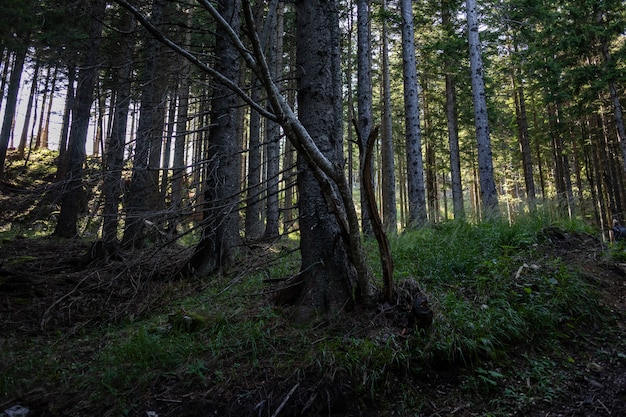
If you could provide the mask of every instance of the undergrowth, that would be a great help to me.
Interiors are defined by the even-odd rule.
[[[153,314],[127,320],[124,324],[88,329],[66,339],[63,335],[28,340],[4,336],[0,358],[0,397],[14,398],[41,385],[53,387],[60,379],[65,388],[92,391],[87,407],[96,410],[107,409],[110,414],[137,411],[136,395],[150,391],[157,380],[169,380],[182,392],[200,387],[209,395],[226,397],[229,390],[241,389],[242,380],[297,381],[313,375],[323,380],[349,380],[358,406],[394,400],[400,409],[419,411],[424,404],[413,382],[438,369],[461,369],[462,389],[471,395],[501,391],[503,395],[488,406],[495,410],[519,410],[540,398],[549,400],[563,394],[557,389],[571,358],[562,358],[561,343],[570,339],[570,330],[590,325],[600,312],[593,288],[582,275],[557,257],[544,257],[540,232],[548,226],[535,218],[513,224],[490,223],[475,225],[453,221],[391,238],[397,280],[416,279],[435,313],[431,329],[407,331],[391,323],[387,326],[373,325],[376,312],[355,311],[340,319],[303,326],[291,326],[283,311],[272,307],[267,279],[297,273],[297,252],[282,250],[267,268],[234,280],[228,277],[207,279],[200,294],[171,301]],[[525,353],[516,374],[506,368],[516,359],[515,353],[522,345],[532,345],[532,350],[543,352],[538,358]],[[378,268],[373,243],[367,242],[373,269]]]

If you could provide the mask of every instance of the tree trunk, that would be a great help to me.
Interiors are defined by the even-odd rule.
[[[405,116],[407,172],[409,212],[408,227],[415,228],[424,225],[427,220],[424,175],[424,167],[422,153],[420,116],[414,34],[412,6],[411,0],[401,0],[400,4],[402,15],[402,44]]]
[[[371,68],[372,64],[371,59],[371,47],[370,0],[357,0],[357,86],[358,120],[359,137],[364,141],[368,140],[373,127],[372,81]],[[364,190],[370,185],[364,184],[362,176],[360,179],[361,199],[361,208],[362,228],[364,235],[372,235],[373,231],[371,221],[371,216]],[[359,163],[361,173],[364,170],[365,154],[361,151]],[[364,150],[367,148],[367,143],[361,143],[358,148]],[[373,172],[373,161],[371,166],[367,168]]]
[[[478,165],[483,219],[499,218],[498,200],[494,177],[491,142],[490,137],[485,89],[483,76],[484,72],[481,47],[479,37],[479,29],[476,6],[476,0],[466,0],[470,58],[471,76],[478,155]]]
[[[238,208],[240,189],[239,185],[240,171],[240,164],[237,134],[237,111],[238,99],[236,95],[223,85],[216,85],[211,110],[211,139],[208,146],[208,155],[210,171],[206,179],[204,198],[205,209],[203,227],[203,236],[189,262],[188,268],[199,275],[225,271],[232,263],[240,241]],[[218,26],[216,34],[216,71],[235,83],[239,78],[240,59],[237,49],[222,26]],[[239,15],[241,4],[240,0],[223,0],[218,2],[221,13],[235,32],[239,32],[240,20]]]
[[[296,0],[297,46],[297,66],[300,70],[298,80],[298,114],[301,122],[319,149],[332,163],[340,166],[343,162],[342,153],[342,106],[338,16],[337,1],[307,0]],[[325,198],[324,194],[312,167],[299,152],[298,163],[298,186],[299,194],[302,268],[301,272],[302,288],[298,299],[299,319],[308,320],[311,314],[324,313],[337,313],[352,306],[352,285],[356,278],[354,267],[349,262],[341,229]]]
[[[261,148],[261,117],[257,110],[250,108],[249,125],[248,158],[247,189],[245,215],[245,235],[247,240],[253,241],[260,238],[262,232],[261,211],[261,170],[262,166],[261,159],[262,155]],[[256,76],[253,74],[251,97],[255,102],[261,102],[261,86]]]
[[[519,145],[522,158],[522,166],[524,175],[527,203],[532,213],[536,208],[536,200],[535,187],[533,175],[533,166],[531,154],[530,136],[529,134],[524,91],[521,78],[517,73],[517,69],[514,69],[512,75],[512,81],[516,115]]]
[[[465,216],[460,161],[458,126],[458,119],[456,97],[456,82],[454,74],[456,66],[453,60],[452,52],[453,48],[446,44],[444,51],[445,56],[444,61],[445,72],[446,116],[449,150],[451,188],[454,218],[457,220],[464,220]],[[442,25],[447,36],[453,39],[456,35],[451,20],[452,9],[450,11],[451,3],[449,0],[442,0]]]
[[[264,239],[274,239],[279,236],[279,201],[278,197],[279,189],[280,145],[281,133],[280,126],[274,121],[270,120],[266,120],[266,131],[267,187],[266,197],[267,201],[266,220],[266,225],[264,235]],[[269,22],[266,23],[269,30],[268,43],[268,65],[270,69],[270,75],[277,81],[280,77],[282,72],[283,36],[283,12],[276,10],[273,14],[270,10]]]
[[[74,84],[76,79],[76,66],[75,62],[70,62],[67,67],[67,73],[68,81],[62,125],[59,140],[59,155],[57,168],[56,181],[62,181],[67,170],[67,149],[69,134],[71,120],[76,100]]]
[[[185,185],[185,176],[186,172],[185,155],[186,140],[189,134],[188,128],[190,84],[191,65],[188,60],[178,57],[178,61],[180,65],[178,84],[178,109],[176,123],[176,134],[174,140],[174,149],[172,178],[171,207],[174,214],[171,218],[168,227],[171,233],[175,233],[182,214],[183,194],[183,189]],[[186,45],[191,45],[191,28],[193,21],[193,6],[185,10],[186,16],[187,28],[184,34],[184,41]]]
[[[44,122],[42,126],[40,126],[39,133],[41,137],[40,143],[42,149],[48,149],[49,145],[49,130],[50,120],[52,112],[54,99],[54,93],[55,93],[58,74],[58,66],[55,66],[54,71],[51,82],[50,91],[50,98],[48,102],[46,114]]]
[[[28,101],[26,109],[26,113],[24,117],[24,122],[20,138],[17,149],[19,158],[23,159],[25,155],[25,150],[28,139],[28,133],[30,126],[34,98],[37,92],[38,77],[40,65],[39,61],[36,61],[33,71],[33,76],[32,76],[30,92],[28,97]]]
[[[65,177],[64,191],[61,200],[61,209],[54,234],[61,237],[74,237],[77,233],[77,221],[81,203],[83,199],[82,171],[85,158],[85,150],[95,83],[97,78],[102,30],[107,0],[93,0],[92,5],[92,16],[88,43],[86,49],[85,60],[79,71],[76,104],[74,108],[69,138],[67,166]]]
[[[4,168],[9,141],[15,117],[19,87],[27,51],[26,47],[15,51],[15,58],[9,79],[2,127],[0,131],[0,180],[4,175]],[[24,43],[28,44],[29,36],[26,36]]]
[[[161,60],[161,50],[160,43],[149,34],[145,41],[145,65],[142,83],[140,118],[138,122],[133,161],[132,175],[126,202],[126,221],[122,244],[126,247],[139,247],[143,245],[145,221],[150,211],[155,209],[155,195],[158,195],[158,169],[162,139],[163,125],[163,102],[164,94],[162,81],[157,77],[160,73],[159,65],[165,65]],[[165,5],[165,0],[155,0],[152,7],[152,22],[157,25],[162,22]],[[159,148],[158,159],[156,159],[157,152],[155,148]]]
[[[109,248],[118,243],[119,210],[120,198],[122,187],[122,173],[124,161],[124,153],[129,111],[131,99],[132,73],[135,44],[135,35],[127,35],[121,37],[120,42],[119,59],[120,67],[117,74],[117,89],[115,93],[115,103],[113,107],[113,118],[110,136],[105,151],[103,189],[104,196],[103,229],[102,235],[105,247]],[[135,19],[126,12],[124,18],[124,33],[134,34],[136,29]]]

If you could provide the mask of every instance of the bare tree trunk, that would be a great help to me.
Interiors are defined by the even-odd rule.
[[[61,200],[61,207],[59,217],[54,234],[61,237],[74,237],[77,233],[77,223],[80,207],[83,197],[82,171],[86,152],[85,147],[87,138],[91,107],[98,70],[98,59],[100,52],[101,37],[106,5],[106,0],[94,0],[92,3],[90,32],[86,50],[85,61],[79,70],[76,103],[73,113],[69,139],[67,171],[65,175],[65,182]]]
[[[43,147],[42,144],[42,133],[44,129],[45,117],[47,113],[46,111],[46,107],[48,103],[48,95],[52,96],[52,93],[49,93],[49,88],[51,81],[51,68],[48,66],[44,85],[40,116],[36,137],[35,145],[35,149],[39,149]]]
[[[54,71],[51,82],[50,89],[50,100],[49,98],[45,119],[42,125],[39,130],[39,134],[41,137],[40,144],[41,142],[41,148],[48,149],[49,143],[49,130],[50,120],[52,112],[54,99],[54,95],[56,88],[57,79],[58,73],[58,66],[55,66]]]
[[[473,100],[478,153],[478,164],[483,218],[487,219],[499,217],[498,199],[494,176],[491,145],[489,129],[485,89],[483,76],[484,72],[480,42],[476,5],[476,0],[466,0],[470,60]]]
[[[264,235],[264,239],[273,239],[279,236],[279,204],[278,197],[279,189],[280,145],[281,133],[280,126],[274,121],[270,120],[266,120],[266,132],[267,188],[266,197],[267,201],[266,220],[266,225]],[[271,71],[270,75],[277,81],[282,73],[283,35],[283,13],[277,10],[273,13],[269,12],[271,16],[267,26],[269,30],[268,43],[268,65]],[[282,8],[282,1],[280,5]]]
[[[129,34],[120,38],[119,62],[117,90],[115,96],[115,102],[113,106],[113,118],[110,136],[105,150],[103,190],[104,196],[103,228],[102,234],[105,247],[109,248],[117,244],[118,240],[119,212],[120,197],[122,189],[122,173],[124,161],[124,152],[131,96],[133,62],[136,37],[134,35],[136,27],[135,19],[127,13],[123,18],[125,32]]]
[[[373,127],[372,93],[371,56],[371,47],[370,0],[357,0],[357,79],[358,122],[359,136],[364,142],[368,140]],[[371,221],[371,215],[364,191],[368,185],[363,183],[363,178],[360,177],[362,230],[365,235],[372,235],[373,231]],[[358,148],[362,150],[359,163],[361,173],[364,170],[363,165],[365,160],[365,156],[364,152],[367,147],[367,143],[361,143]],[[371,166],[367,168],[373,172],[373,161]]]
[[[321,152],[334,164],[342,165],[342,103],[338,13],[336,1],[307,0],[296,0],[297,37],[297,67],[308,70],[300,72],[298,80],[298,114],[303,127],[307,130]],[[298,187],[300,195],[300,218],[302,269],[301,291],[298,298],[300,320],[308,320],[312,314],[339,312],[352,306],[352,286],[356,278],[355,270],[349,262],[341,228],[326,202],[323,190],[309,162],[299,152],[298,165]]]
[[[513,94],[514,96],[517,124],[518,136],[522,158],[522,165],[524,176],[527,202],[529,207],[533,213],[536,209],[536,197],[534,180],[533,175],[533,165],[532,161],[530,139],[524,93],[521,77],[516,74],[517,69],[514,69],[512,75]]]
[[[211,139],[208,146],[210,171],[207,176],[204,197],[205,210],[203,225],[203,236],[189,262],[188,269],[199,274],[206,274],[226,271],[234,260],[240,240],[239,233],[239,219],[238,206],[240,194],[240,164],[237,134],[237,112],[238,99],[236,95],[223,85],[216,85],[211,110]],[[239,78],[239,55],[237,49],[222,26],[218,26],[216,34],[216,71],[235,83]],[[240,21],[239,14],[242,3],[238,0],[223,0],[218,2],[221,13],[235,32],[239,32]]]
[[[16,51],[14,63],[11,72],[8,86],[2,126],[0,133],[0,180],[4,175],[4,168],[10,135],[15,117],[19,88],[27,50],[24,48]],[[26,36],[24,43],[28,44],[29,36]]]
[[[67,169],[67,149],[70,125],[76,99],[74,85],[76,78],[76,65],[74,62],[70,62],[67,67],[67,73],[68,81],[62,125],[59,140],[59,156],[57,168],[56,180],[61,181],[65,177],[65,173]]]
[[[33,74],[31,82],[31,86],[26,109],[26,113],[24,117],[24,122],[20,138],[17,149],[19,158],[24,158],[25,154],[25,150],[28,139],[28,133],[30,126],[34,98],[37,93],[37,88],[39,71],[40,65],[39,61],[36,61],[33,71]]]
[[[157,78],[160,73],[158,66],[164,64],[160,59],[161,46],[159,42],[150,35],[145,41],[145,65],[142,82],[141,107],[137,130],[133,161],[132,176],[126,201],[126,221],[122,244],[126,247],[141,247],[144,242],[144,229],[146,218],[155,207],[155,196],[158,192],[158,166],[160,162],[160,151],[162,142],[163,122],[163,102],[164,94],[162,82]],[[165,5],[165,0],[154,0],[151,17],[153,24],[160,24],[163,17]]]
[[[401,0],[400,4],[402,15],[402,47],[403,61],[404,99],[406,132],[407,174],[409,211],[408,228],[421,227],[427,220],[424,175],[424,167],[421,146],[422,138],[420,124],[418,86],[415,51],[412,3],[410,0]]]

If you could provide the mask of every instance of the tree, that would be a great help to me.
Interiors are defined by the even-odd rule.
[[[165,66],[161,52],[161,44],[150,35],[146,34],[144,53],[144,64],[142,82],[140,115],[137,128],[136,142],[134,150],[132,175],[126,200],[126,220],[124,233],[121,244],[126,247],[139,247],[143,245],[145,221],[151,210],[157,207],[159,162],[163,134],[164,117],[165,85],[161,68]],[[154,25],[161,25],[166,6],[165,0],[155,0],[152,5],[151,19]],[[159,159],[155,160],[158,152]]]
[[[124,9],[120,9],[120,27],[124,28],[124,35],[119,38],[119,48],[117,56],[121,64],[117,72],[117,82],[115,86],[115,103],[112,107],[114,113],[110,136],[107,141],[105,150],[103,187],[104,195],[103,221],[102,238],[107,248],[117,244],[118,239],[117,235],[119,223],[119,208],[121,190],[122,174],[129,108],[131,100],[132,75],[135,41],[136,20]]]
[[[101,37],[106,5],[106,0],[94,0],[89,4],[91,12],[89,35],[85,50],[85,55],[78,76],[78,84],[69,137],[67,167],[63,194],[61,200],[61,208],[54,234],[61,237],[74,237],[77,233],[77,224],[78,214],[83,195],[82,172],[86,154],[85,148],[90,117],[90,111],[93,100],[93,95],[98,69],[98,59],[100,52]]]
[[[483,208],[483,218],[487,219],[499,216],[497,192],[495,185],[492,156],[492,150],[489,129],[486,98],[484,82],[484,69],[482,59],[482,49],[480,45],[476,0],[466,0],[467,24],[473,97],[476,135],[478,154],[478,164],[481,200]]]
[[[203,235],[188,265],[190,270],[200,274],[226,271],[235,259],[236,251],[240,243],[239,228],[239,211],[238,213],[240,171],[239,152],[237,136],[237,118],[238,96],[223,84],[218,84],[215,89],[211,107],[211,134],[208,146],[209,172],[206,179],[204,198]],[[239,53],[226,28],[218,25],[215,37],[216,65],[215,70],[224,77],[234,83],[239,79],[240,61]],[[228,26],[235,34],[239,33],[241,1],[222,0],[218,2],[220,15],[227,19]]]
[[[444,47],[445,88],[446,94],[446,116],[449,147],[449,153],[452,197],[454,218],[462,221],[465,217],[465,212],[463,202],[463,195],[460,160],[457,106],[455,68],[453,52],[454,48],[450,44],[450,42],[445,42]],[[456,10],[451,9],[452,1],[448,0],[442,0],[441,7],[441,15],[443,30],[448,39],[455,39],[454,27],[452,23],[452,15]]]
[[[382,27],[382,66],[381,70],[382,74],[381,92],[382,102],[382,126],[381,145],[382,199],[383,222],[385,230],[391,233],[397,233],[397,214],[395,189],[396,185],[395,174],[394,148],[393,143],[393,125],[390,78],[389,47],[387,33],[387,22],[383,20]],[[362,166],[363,172],[367,169],[371,172],[374,164],[370,162],[370,166]],[[376,215],[371,218],[371,223],[377,223]],[[373,191],[373,184],[367,184],[363,183],[364,187],[371,186]],[[366,149],[374,145],[365,143]],[[366,203],[366,208],[370,205]],[[368,212],[373,211],[369,208]]]
[[[400,4],[402,16],[402,44],[405,118],[407,171],[409,214],[408,227],[420,227],[427,221],[424,179],[424,169],[421,146],[421,134],[419,108],[418,85],[415,52],[412,4],[411,0],[401,0]]]
[[[357,0],[357,94],[358,110],[357,129],[359,130],[358,137],[365,142],[359,143],[360,155],[359,166],[362,173],[365,160],[365,153],[364,151],[367,147],[367,141],[373,128],[372,90],[371,59],[371,47],[370,0]],[[363,183],[363,178],[360,177],[361,191],[362,230],[367,236],[372,234],[371,214],[367,204],[365,194],[363,191],[368,185]],[[373,165],[368,168],[372,170]]]

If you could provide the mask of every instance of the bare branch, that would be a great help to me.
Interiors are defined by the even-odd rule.
[[[195,55],[166,36],[153,25],[148,18],[126,0],[114,0],[121,6],[129,10],[148,32],[156,39],[176,52],[188,60],[194,65],[203,71],[207,72],[217,80],[242,98],[248,104],[263,116],[273,121],[277,121],[276,115],[268,111],[263,107],[256,103],[234,82],[225,77],[220,73],[203,62]],[[250,63],[246,58],[248,64],[252,63],[256,66],[253,59]],[[229,27],[226,21],[223,23]],[[244,51],[243,45],[239,42]]]

